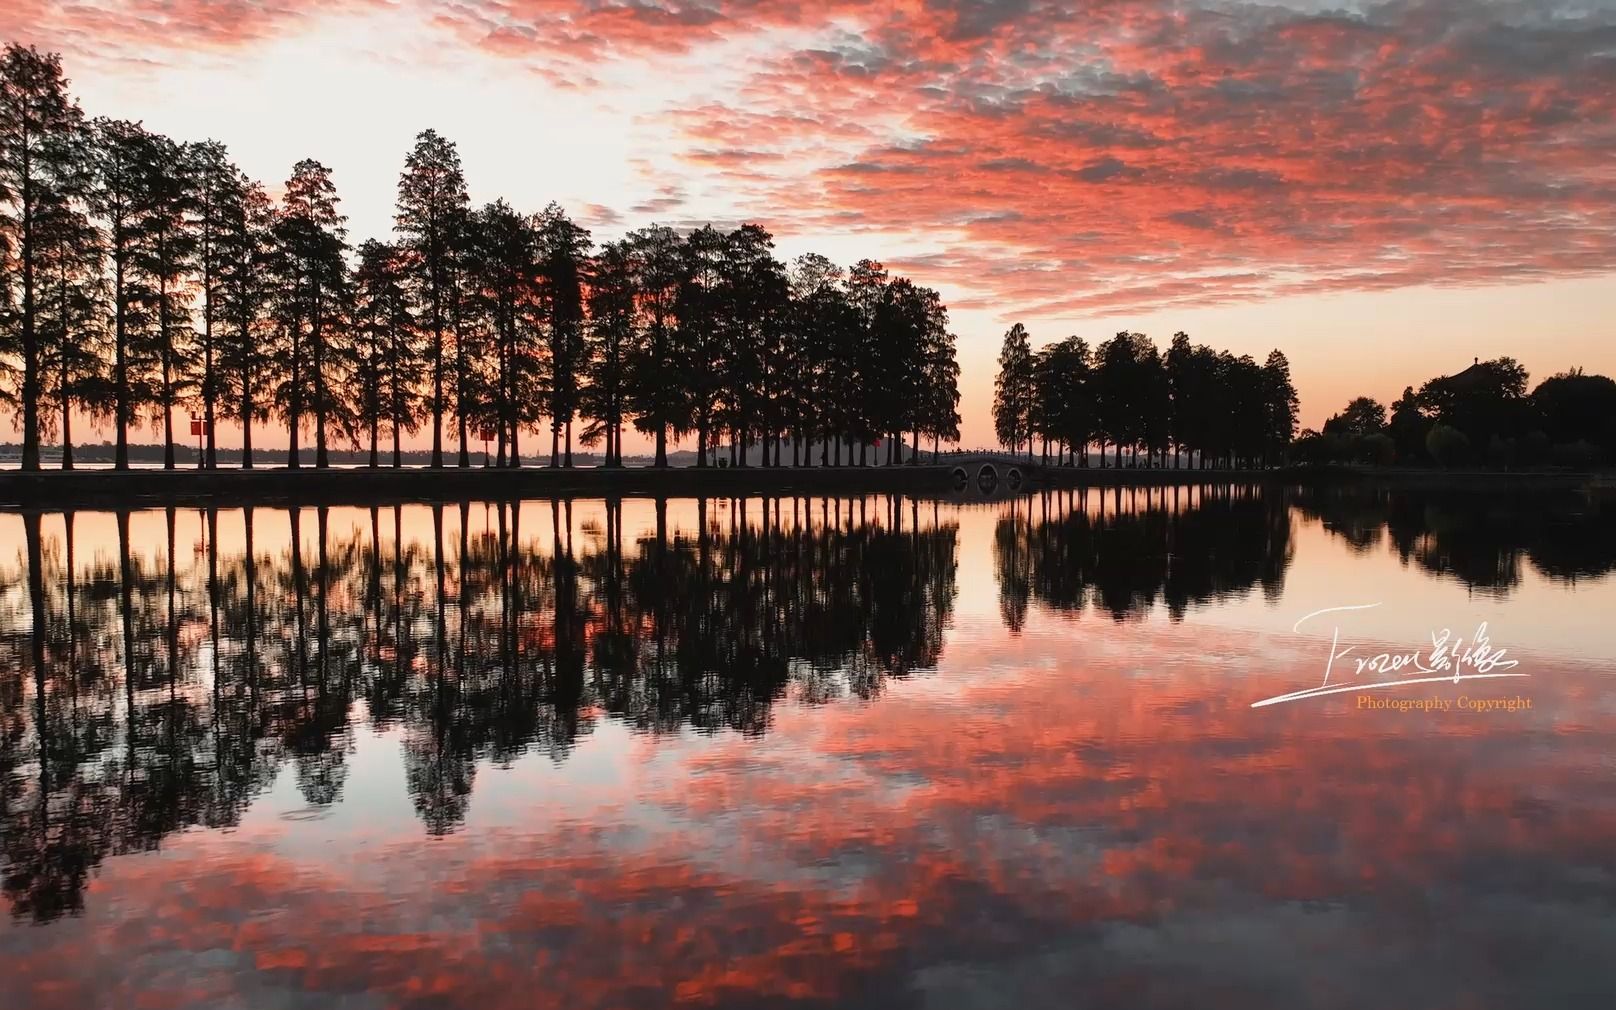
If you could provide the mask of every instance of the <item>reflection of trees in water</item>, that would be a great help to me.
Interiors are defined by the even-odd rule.
[[[1120,488],[1045,492],[1014,502],[996,527],[994,544],[1001,610],[1006,626],[1015,633],[1023,626],[1030,601],[1073,614],[1090,607],[1119,621],[1146,613],[1159,599],[1173,620],[1181,619],[1190,606],[1247,592],[1258,585],[1269,599],[1278,598],[1292,554],[1290,517],[1282,494],[1256,487],[1214,485],[1192,488]]]
[[[1371,486],[1337,486],[1300,491],[1295,500],[1302,512],[1357,549],[1367,549],[1385,539],[1403,562],[1433,574],[1455,578],[1476,592],[1504,595],[1521,583],[1523,560],[1546,578],[1562,581],[1601,577],[1616,568],[1616,524],[1609,505],[1579,493],[1485,494],[1394,489]]]
[[[937,506],[893,499],[700,501],[695,528],[678,528],[659,501],[654,527],[625,543],[621,502],[574,530],[572,502],[496,505],[433,507],[430,538],[406,539],[401,510],[371,508],[349,534],[332,537],[328,509],[250,509],[240,516],[241,548],[220,554],[217,513],[203,514],[204,546],[195,565],[176,562],[175,511],[165,513],[160,543],[131,543],[129,512],[116,515],[117,543],[87,564],[74,556],[73,516],[63,516],[66,536],[44,536],[40,515],[23,516],[25,546],[15,568],[0,565],[0,832],[4,888],[15,914],[43,921],[79,910],[89,873],[109,854],[153,849],[185,826],[234,826],[251,801],[289,768],[305,801],[315,808],[340,801],[355,737],[350,715],[359,704],[373,729],[399,731],[410,798],[429,833],[453,832],[467,814],[480,762],[506,765],[534,750],[562,762],[602,712],[648,731],[766,731],[774,703],[787,694],[808,702],[878,694],[885,680],[936,666],[955,594],[956,526],[939,521]]]

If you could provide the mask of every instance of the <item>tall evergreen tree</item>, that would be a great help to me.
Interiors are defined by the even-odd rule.
[[[689,427],[697,435],[697,468],[708,466],[708,453],[719,412],[723,387],[720,366],[724,352],[722,300],[723,259],[726,251],[724,236],[709,225],[691,233],[681,247],[684,259],[677,298],[678,369],[675,373],[688,399]]]
[[[595,258],[589,294],[589,325],[588,384],[582,393],[582,408],[591,423],[583,434],[587,445],[603,438],[605,443],[604,462],[609,467],[622,465],[621,439],[626,407],[627,379],[627,357],[634,343],[637,293],[634,246],[627,240],[605,244]]]
[[[551,421],[551,465],[572,466],[572,425],[578,409],[581,379],[587,367],[585,337],[585,280],[590,244],[590,232],[571,221],[559,205],[551,203],[535,221],[538,255],[538,296],[548,352],[547,387],[547,412]]]
[[[274,289],[271,279],[276,256],[273,246],[274,210],[262,186],[237,172],[219,190],[219,225],[214,241],[217,273],[216,292],[219,301],[214,338],[217,394],[220,400],[219,415],[236,420],[242,427],[242,466],[248,470],[254,467],[253,425],[267,419],[274,331],[269,312]]]
[[[1299,399],[1292,381],[1288,359],[1280,350],[1274,349],[1269,354],[1263,367],[1264,412],[1263,441],[1263,461],[1265,465],[1273,465],[1279,461],[1296,435],[1298,420]]]
[[[1061,399],[1066,392],[1056,371],[1057,361],[1054,345],[1048,345],[1033,352],[1033,389],[1029,423],[1030,434],[1036,438],[1041,437],[1043,445],[1043,460],[1047,462],[1051,441],[1057,440],[1058,415]]]
[[[499,464],[520,467],[520,431],[540,418],[543,355],[533,327],[536,240],[530,221],[500,200],[471,216],[472,239],[468,267],[476,314],[483,320],[491,374],[484,407],[489,427],[495,429]]]
[[[1146,455],[1146,466],[1165,464],[1166,454],[1171,441],[1171,389],[1161,354],[1153,342],[1142,337],[1135,347],[1139,394],[1140,398],[1137,408],[1140,416],[1139,436]]]
[[[1192,369],[1194,353],[1187,333],[1179,330],[1172,338],[1164,362],[1172,410],[1169,420],[1169,433],[1176,455],[1180,455],[1192,439],[1196,427],[1191,406],[1196,392]]]
[[[686,264],[681,238],[671,228],[654,226],[630,233],[627,240],[631,245],[638,315],[633,342],[626,356],[625,399],[637,430],[653,437],[656,467],[667,467],[668,439],[683,433],[690,409],[681,383],[671,378],[680,375],[677,336],[679,298]]]
[[[888,394],[880,408],[880,428],[887,441],[887,463],[900,463],[904,434],[912,435],[913,449],[918,452],[921,411],[925,405],[926,347],[933,338],[931,331],[940,323],[946,328],[946,314],[935,291],[918,286],[908,279],[900,277],[888,283],[878,312],[875,332],[880,360],[877,371],[881,375]]]
[[[1076,458],[1081,452],[1084,466],[1088,464],[1088,445],[1092,440],[1095,426],[1094,384],[1091,352],[1086,342],[1074,334],[1055,345],[1053,370],[1062,389],[1055,412],[1055,437],[1069,450],[1071,463],[1076,463]]]
[[[882,363],[891,358],[881,331],[881,307],[886,298],[890,276],[881,262],[865,259],[857,262],[849,270],[846,283],[848,299],[858,326],[859,338],[853,346],[852,369],[853,392],[847,422],[848,434],[857,440],[859,465],[867,464],[870,441],[886,427],[889,399],[884,384],[889,378],[881,373]]]
[[[11,43],[0,55],[0,253],[14,261],[18,296],[15,322],[0,321],[0,342],[21,360],[21,381],[16,392],[23,436],[21,467],[25,470],[40,469],[40,406],[44,399],[44,357],[40,331],[45,238],[42,229],[47,213],[60,213],[81,192],[84,177],[79,155],[83,116],[69,95],[59,56]]]
[[[148,241],[149,180],[157,147],[156,139],[137,123],[101,118],[92,123],[90,206],[103,222],[106,254],[110,264],[108,297],[112,315],[111,336],[113,356],[110,373],[115,440],[115,467],[120,470],[129,468],[128,428],[137,422],[140,410],[155,399],[154,307],[155,295],[139,265]]]
[[[937,455],[941,442],[957,443],[960,436],[960,417],[958,409],[961,397],[959,386],[960,368],[956,353],[956,338],[949,328],[946,308],[932,291],[933,298],[929,299],[927,329],[923,349],[923,376],[918,413],[921,427],[917,435],[917,451],[919,447],[919,436],[929,435],[933,442],[933,456]]]
[[[229,265],[231,227],[241,199],[240,171],[229,160],[225,146],[215,140],[187,145],[183,151],[185,173],[195,220],[197,290],[201,300],[199,344],[197,348],[197,391],[201,403],[205,440],[203,468],[217,468],[217,438],[216,429],[222,385],[220,373],[218,331],[224,323],[220,309],[225,299],[223,288]]]
[[[730,430],[733,461],[745,466],[748,448],[755,436],[761,445],[763,463],[771,462],[771,437],[778,429],[774,415],[779,342],[784,329],[784,310],[787,286],[784,270],[773,255],[773,237],[761,226],[747,224],[725,235],[720,260],[718,330],[723,349],[721,360],[723,372],[718,414],[721,424]]]
[[[414,293],[430,342],[432,433],[432,467],[443,466],[444,365],[445,335],[450,325],[455,295],[454,249],[469,204],[463,172],[456,146],[431,129],[419,133],[399,181],[395,222],[409,252]]]
[[[1253,466],[1260,460],[1267,439],[1266,426],[1268,415],[1268,391],[1263,370],[1248,354],[1238,357],[1225,354],[1221,360],[1220,381],[1224,394],[1223,422],[1225,450],[1232,467]]]
[[[1131,450],[1130,466],[1138,466],[1138,451],[1142,447],[1154,450],[1164,445],[1168,414],[1167,385],[1156,348],[1144,334],[1123,331],[1096,348],[1094,365],[1096,428],[1101,444],[1101,466],[1105,465],[1104,448],[1107,440],[1117,448],[1116,463],[1121,466],[1123,448]]]
[[[794,261],[789,275],[792,308],[793,387],[798,439],[820,442],[820,465],[830,465],[834,443],[836,463],[840,462],[841,439],[850,403],[847,377],[851,372],[851,356],[856,340],[856,322],[847,299],[842,269],[822,255],[809,253]]]
[[[392,466],[401,467],[401,435],[416,426],[415,411],[419,403],[420,353],[415,334],[415,319],[410,312],[404,257],[396,245],[369,239],[359,247],[359,262],[354,278],[353,328],[355,376],[353,413],[360,427],[368,434],[369,467],[379,466],[379,436],[384,424],[392,437]]]
[[[317,468],[329,467],[328,442],[332,425],[342,432],[351,432],[343,391],[345,313],[350,295],[345,257],[346,228],[328,168],[308,158],[295,164],[275,227],[282,276],[283,324],[289,329],[288,374],[298,422],[305,408],[314,415]],[[296,442],[294,438],[291,465],[296,465]]]
[[[183,147],[168,138],[153,134],[150,140],[150,157],[144,162],[145,239],[135,260],[154,298],[154,347],[158,370],[155,401],[163,429],[165,470],[176,466],[174,410],[184,402],[192,385],[195,343],[191,325],[192,286],[189,282],[197,254],[198,237],[192,213],[194,195],[187,184]]]
[[[1027,330],[1018,322],[1005,335],[1000,353],[995,388],[993,415],[996,435],[1000,443],[1009,447],[1013,453],[1018,452],[1023,439],[1031,443],[1031,426],[1034,390],[1034,359]]]
[[[100,233],[76,200],[65,194],[41,210],[35,231],[41,246],[38,331],[45,374],[42,402],[53,407],[56,424],[52,425],[48,416],[41,416],[41,430],[56,427],[62,446],[62,470],[74,469],[73,422],[76,409],[97,417],[107,415],[108,394],[103,365],[105,354],[103,255]]]

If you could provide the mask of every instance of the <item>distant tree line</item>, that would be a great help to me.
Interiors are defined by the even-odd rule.
[[[1295,447],[1296,457],[1305,462],[1457,466],[1478,465],[1512,468],[1544,466],[1583,467],[1616,461],[1616,380],[1575,369],[1548,377],[1528,393],[1528,372],[1513,358],[1477,361],[1459,373],[1427,380],[1418,390],[1408,386],[1390,409],[1370,397],[1356,397],[1324,423],[1321,431],[1304,430]]]
[[[1025,449],[1030,459],[1041,446],[1043,460],[1088,467],[1091,448],[1098,448],[1098,466],[1106,467],[1108,446],[1118,467],[1127,456],[1129,466],[1268,466],[1280,463],[1296,431],[1299,403],[1285,355],[1276,348],[1260,366],[1253,358],[1192,344],[1185,332],[1175,334],[1165,355],[1142,333],[1122,332],[1092,348],[1076,335],[1033,352],[1027,330],[1019,322],[1006,333],[1000,356],[993,411],[997,438],[1014,453]]]
[[[399,178],[394,238],[351,244],[331,173],[316,160],[298,161],[278,202],[237,168],[219,142],[178,143],[125,120],[85,118],[68,91],[58,56],[13,44],[0,57],[0,391],[21,424],[23,469],[39,469],[42,435],[61,439],[63,468],[71,468],[75,414],[108,420],[115,430],[116,466],[128,466],[129,428],[150,420],[162,427],[166,466],[175,466],[176,413],[198,412],[205,435],[204,466],[217,466],[216,421],[242,427],[242,466],[254,465],[253,428],[276,418],[290,434],[289,465],[298,466],[300,438],[313,436],[316,467],[329,465],[332,445],[363,447],[375,467],[388,443],[396,467],[405,434],[431,427],[431,465],[442,466],[446,442],[466,467],[474,440],[494,442],[499,466],[521,465],[524,433],[548,429],[550,465],[571,464],[574,441],[603,446],[605,465],[622,465],[622,435],[628,425],[654,440],[656,464],[666,466],[668,440],[694,435],[699,467],[726,441],[737,465],[756,447],[765,465],[779,465],[788,442],[793,464],[855,462],[868,463],[872,445],[885,444],[887,462],[900,462],[902,446],[958,440],[958,367],[946,309],[937,294],[864,259],[846,271],[817,254],[782,264],[767,230],[750,223],[725,233],[710,226],[685,234],[656,225],[599,245],[555,203],[530,216],[500,201],[472,208],[455,145],[430,129],[420,134]]]

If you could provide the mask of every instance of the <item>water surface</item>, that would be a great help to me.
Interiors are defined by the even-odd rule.
[[[1053,493],[998,502],[818,498],[521,502],[369,509],[156,510],[0,516],[0,956],[6,1007],[661,1007],[665,1006],[1608,1007],[1616,993],[1616,706],[1608,626],[1616,607],[1616,523],[1593,501],[1211,487]],[[1434,629],[1472,638],[1480,624],[1526,677],[1356,692],[1254,709],[1252,702],[1319,684],[1336,623],[1358,656],[1428,647]],[[1364,698],[1448,701],[1432,711],[1366,707]],[[1292,627],[1322,607],[1376,606]]]

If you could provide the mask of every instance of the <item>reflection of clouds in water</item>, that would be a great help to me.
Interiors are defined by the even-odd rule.
[[[560,1005],[591,1005],[640,987],[726,1003],[790,996],[836,998],[842,1006],[886,1006],[996,992],[1045,1006],[1073,987],[1114,1005],[1359,1006],[1376,991],[1447,1006],[1445,996],[1504,1007],[1541,993],[1571,998],[1612,984],[1603,960],[1589,957],[1612,927],[1592,910],[1609,900],[1611,809],[1589,788],[1613,731],[1583,729],[1544,749],[1532,724],[1392,722],[1323,714],[1279,720],[1248,712],[1215,675],[1177,677],[1164,697],[1139,690],[1103,661],[1078,674],[1088,691],[1064,692],[1071,664],[1035,662],[1011,684],[986,685],[986,704],[967,696],[940,707],[920,684],[873,705],[791,710],[778,730],[789,741],[808,739],[853,782],[899,777],[924,784],[900,791],[826,788],[816,775],[749,758],[759,744],[736,734],[695,740],[640,795],[674,814],[670,825],[653,833],[603,822],[452,836],[429,846],[401,842],[364,852],[365,867],[246,860],[213,835],[185,835],[176,866],[130,860],[110,863],[102,886],[167,924],[172,948],[151,948],[152,964],[216,943],[242,953],[189,965],[200,986],[267,996],[285,987],[330,995],[364,983],[402,1001],[424,989],[502,1007],[541,992]],[[93,902],[84,918],[58,923],[57,943],[118,927],[120,909]],[[26,976],[60,963],[42,952],[21,962]],[[218,932],[233,908],[266,909]],[[1522,796],[1549,812],[1521,821]],[[123,966],[144,977],[137,950]],[[1499,948],[1532,955],[1496,960]]]
[[[669,512],[711,521],[705,538],[670,517],[659,557],[654,510],[620,525],[594,504],[461,516],[450,506],[394,552],[386,509],[373,553],[368,513],[302,518],[303,556],[272,535],[255,541],[255,560],[221,558],[219,592],[209,600],[206,559],[169,568],[160,512],[154,551],[80,548],[72,592],[59,541],[41,543],[46,732],[35,737],[31,576],[19,570],[0,600],[7,664],[25,674],[0,685],[8,735],[0,752],[7,895],[23,919],[0,926],[25,1006],[45,1003],[47,983],[81,1004],[328,1001],[365,987],[378,1005],[668,1002],[755,1003],[815,998],[844,1005],[961,1005],[999,993],[1039,1006],[1075,991],[1109,1005],[1360,1006],[1375,991],[1454,1003],[1563,1005],[1616,986],[1598,951],[1611,931],[1593,912],[1611,900],[1616,812],[1597,787],[1616,738],[1616,716],[1589,664],[1551,655],[1535,658],[1533,711],[1481,718],[1357,713],[1346,699],[1251,712],[1249,702],[1314,677],[1314,640],[1216,627],[1208,618],[1252,601],[1265,578],[1290,585],[1303,561],[1289,513],[1259,496],[1212,498],[1187,511],[1161,499],[1108,499],[1080,521],[1051,499],[955,516],[881,501],[815,512],[814,530],[733,502]],[[977,621],[944,635],[958,581],[984,581],[995,550],[1008,550],[1029,595],[1020,635]],[[131,711],[121,662],[126,623],[136,644]],[[1117,601],[1158,614],[1162,619],[1117,622]],[[212,671],[212,601],[226,642]],[[1107,554],[1127,544],[1132,570]]]

